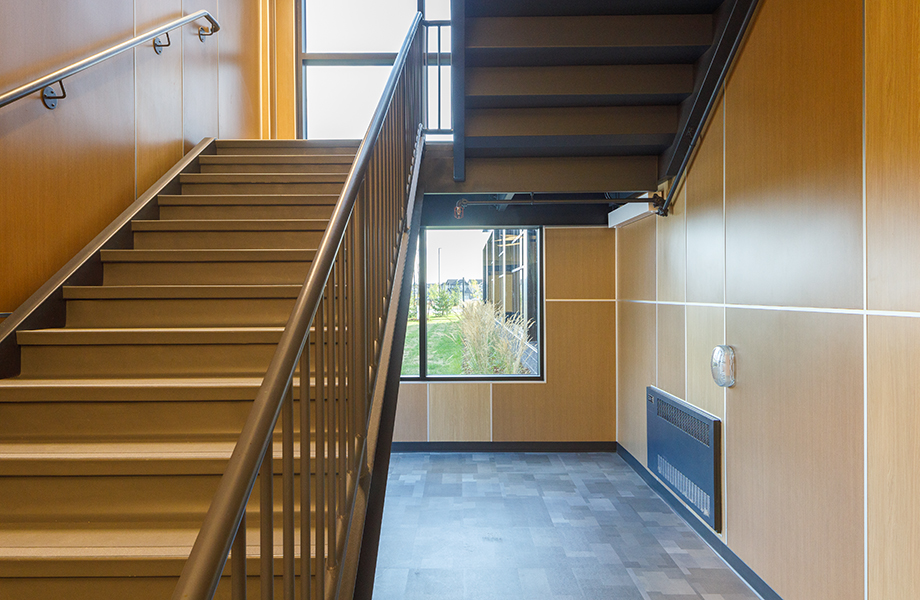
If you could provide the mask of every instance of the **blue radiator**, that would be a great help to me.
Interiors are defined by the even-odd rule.
[[[705,522],[717,532],[721,529],[721,420],[653,386],[648,386],[647,391],[647,444],[649,469]]]

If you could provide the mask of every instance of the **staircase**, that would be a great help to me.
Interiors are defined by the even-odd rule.
[[[624,175],[605,181],[607,188],[584,191],[626,194],[656,189],[658,182],[677,176],[700,132],[757,0],[575,0],[564,2],[549,0],[458,0],[452,3],[452,74],[454,122],[454,180],[465,181],[467,168],[475,175],[496,161],[514,170],[573,169],[573,165],[588,164]]]
[[[216,141],[216,153],[198,158],[200,172],[180,175],[181,194],[158,196],[159,220],[133,220],[133,249],[101,250],[102,286],[65,286],[66,326],[16,333],[21,352],[21,374],[0,381],[0,596],[3,600],[97,598],[166,599],[172,593],[306,275],[357,150],[357,142]],[[258,481],[247,511],[250,563],[258,553],[260,507]],[[280,438],[275,453],[276,512],[281,510]],[[229,597],[228,564],[217,597]],[[248,578],[252,594],[258,592],[258,577]],[[280,556],[281,534],[277,530],[274,542]],[[299,379],[294,379],[294,399],[299,398]]]

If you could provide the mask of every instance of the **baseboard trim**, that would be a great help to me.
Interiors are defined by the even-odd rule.
[[[623,447],[619,446],[617,452],[632,469],[701,537],[751,588],[765,600],[783,600],[778,594],[738,556],[708,527],[701,521],[685,506],[643,465]]]
[[[599,452],[616,453],[618,448],[617,442],[602,442],[392,442],[392,452],[462,452],[466,453],[475,452],[546,452],[569,453]]]

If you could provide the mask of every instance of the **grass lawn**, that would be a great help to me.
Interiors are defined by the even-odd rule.
[[[428,375],[461,375],[462,359],[459,330],[459,317],[453,314],[446,317],[428,317],[427,321],[428,337]],[[401,375],[419,375],[419,321],[408,321],[407,328],[405,346]]]

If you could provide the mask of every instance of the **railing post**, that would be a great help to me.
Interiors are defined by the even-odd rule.
[[[294,450],[293,379],[291,379],[284,397],[281,409],[282,425],[282,472],[283,482],[282,515],[282,541],[283,575],[282,583],[284,600],[294,600],[295,586],[294,491]]]
[[[261,532],[260,555],[260,570],[261,596],[262,600],[274,600],[274,532],[273,519],[274,515],[273,486],[274,469],[273,464],[273,445],[270,441],[263,457],[260,479],[260,517]]]
[[[247,575],[246,558],[247,549],[246,536],[246,515],[245,512],[236,533],[231,551],[231,596],[232,600],[246,600]]]

